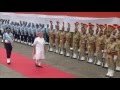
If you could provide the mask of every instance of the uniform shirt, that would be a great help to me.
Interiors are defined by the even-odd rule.
[[[32,30],[31,28],[33,36],[37,35],[36,34],[36,28],[32,28]]]
[[[120,40],[117,40],[117,44],[118,44],[118,57],[120,57]],[[119,59],[120,59],[120,58]]]
[[[2,33],[3,31],[2,24],[0,22],[0,29]]]
[[[31,28],[30,26],[27,30],[28,34],[28,36],[31,36]]]
[[[4,30],[6,28],[6,24],[2,24],[2,29]]]
[[[20,34],[20,26],[18,26],[17,29],[17,34]]]
[[[65,34],[66,44],[71,44],[71,39],[72,37],[70,32],[68,32]]]
[[[34,36],[34,32],[36,31],[34,31],[35,29],[36,28],[31,28],[31,32],[32,36]]]
[[[22,36],[24,33],[24,27],[21,27],[20,30]]]
[[[7,32],[3,34],[3,39],[5,42],[6,43],[13,43],[13,38],[14,40],[13,35],[12,33],[7,33]]]
[[[27,31],[28,27],[24,27],[24,35],[27,35]]]
[[[41,31],[41,29],[40,28],[36,28],[36,36],[37,34],[37,33]]]
[[[14,30],[17,35],[17,26],[14,26]]]
[[[43,28],[42,27],[41,32],[45,33],[45,28]]]

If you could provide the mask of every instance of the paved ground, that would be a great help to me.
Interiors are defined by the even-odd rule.
[[[85,61],[80,61],[76,59],[72,59],[69,57],[65,57],[61,55],[56,54],[52,52],[47,52],[46,55],[46,60],[42,61],[45,63],[49,65],[52,65],[54,67],[59,68],[59,69],[64,71],[75,75],[76,77],[81,78],[106,78],[105,75],[107,71],[108,70],[99,66],[97,66],[93,64],[86,63]],[[0,64],[0,78],[25,78],[24,76],[19,73],[16,72]],[[15,42],[14,45],[13,51],[19,53],[19,54],[23,54],[28,57],[31,58],[32,58],[31,55],[32,57],[31,51],[32,53],[32,47],[18,43]],[[115,74],[115,78],[120,78],[120,72],[116,72]],[[0,47],[3,47],[3,45],[4,44],[0,43]],[[1,38],[0,40],[1,42]]]

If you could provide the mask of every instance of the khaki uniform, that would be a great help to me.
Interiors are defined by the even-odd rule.
[[[88,53],[89,61],[88,62],[92,63],[94,59],[95,47],[95,39],[96,39],[94,35],[89,35],[88,40]]]
[[[75,32],[74,31],[73,38],[73,58],[77,58],[78,56],[79,43],[80,39],[80,35],[79,31]]]
[[[79,43],[80,47],[81,60],[86,60],[86,53],[87,45],[86,47],[87,43],[87,35],[85,34],[81,34],[80,39],[80,45]]]
[[[96,39],[96,47],[97,59],[97,63],[95,64],[100,65],[102,64],[102,59],[103,55],[102,50],[104,50],[104,45],[103,47],[104,43],[104,36],[102,34],[100,37],[99,35]]]
[[[118,49],[118,44],[116,42],[114,37],[111,37],[110,41],[111,39],[112,41],[111,43],[111,40],[109,44],[108,42],[106,45],[106,59],[108,66],[108,73],[106,75],[110,77],[113,77],[114,75],[114,71],[116,67],[116,64],[115,66],[117,59],[117,55],[119,48]],[[112,40],[113,39],[115,40]]]
[[[116,60],[115,62],[116,59],[114,59],[115,57],[116,54],[117,56],[118,47],[116,42],[111,43],[107,44],[106,51],[107,49],[107,55],[106,56],[108,67],[108,71],[107,76],[111,76],[110,77],[114,76],[114,71],[116,66],[115,65]]]
[[[108,54],[106,52],[107,46],[110,42],[110,37],[105,36],[104,45],[104,51],[103,58],[105,58],[104,65],[104,67],[108,67],[106,56]]]
[[[60,40],[60,36],[59,38],[60,31],[57,30],[55,33],[55,47],[56,51],[54,52],[58,53]]]
[[[55,40],[55,34],[53,30],[50,30],[49,35],[50,48],[50,51],[53,51],[53,48]]]
[[[71,41],[72,36],[70,32],[68,31],[67,30],[65,37],[65,41],[66,39],[65,44],[66,52],[66,56],[70,56],[70,53]]]
[[[116,42],[117,42],[118,48],[118,55],[117,53],[118,58],[116,62],[116,70],[119,71],[120,71],[120,33],[119,36],[117,37],[119,37]]]
[[[65,33],[66,32],[62,31],[60,33],[60,42],[59,46],[60,50],[60,54],[63,54],[64,45],[65,41]]]

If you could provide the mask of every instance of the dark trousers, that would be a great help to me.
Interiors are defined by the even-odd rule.
[[[21,35],[21,41],[25,40],[24,39],[24,35]]]
[[[20,40],[20,34],[17,34],[17,40]]]
[[[2,33],[0,29],[0,34],[2,37]]]
[[[27,42],[27,37],[29,36],[25,35],[24,36],[24,42]]]
[[[28,36],[28,42],[31,43],[31,36]]]
[[[13,30],[13,35],[15,39],[15,32]]]
[[[12,48],[11,43],[5,43],[5,46],[7,58],[10,58],[11,56]]]
[[[17,39],[17,34],[15,32],[15,39]]]
[[[32,42],[31,43],[33,44],[35,37],[36,36],[32,36],[31,39]]]
[[[46,42],[49,42],[49,37],[47,33],[46,38]]]

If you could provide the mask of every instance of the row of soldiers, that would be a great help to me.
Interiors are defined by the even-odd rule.
[[[79,24],[77,21],[75,24],[75,29],[73,33],[70,32],[70,23],[68,23],[68,27],[66,32],[64,29],[64,23],[63,21],[63,26],[61,30],[60,30],[59,26],[59,22],[57,21],[56,23],[58,24],[54,27],[56,27],[56,32],[54,32],[53,27],[53,23],[54,22],[50,21],[51,25],[50,24],[49,40],[50,42],[49,47],[49,51],[54,51],[52,52],[58,53],[62,55],[69,56],[75,59],[78,59],[82,61],[86,61],[85,60],[90,63],[94,63],[94,64],[108,68],[108,72],[107,72],[106,76],[113,77],[114,75],[114,71],[120,71],[120,26],[116,24],[112,25],[106,25],[108,24],[103,25],[99,24],[96,24],[97,28],[96,29],[96,33],[94,34],[95,31],[94,28],[96,26],[90,23],[88,25],[86,24],[81,23],[81,32],[79,32]],[[88,29],[88,31],[90,32],[86,33]]]
[[[45,28],[45,25],[44,24],[38,25],[36,25],[32,23],[26,24],[21,25],[18,23],[17,22],[13,24],[14,23],[11,24],[3,22],[0,22],[0,34],[1,38],[4,32],[5,32],[5,28],[8,27],[10,28],[12,33],[13,33],[14,37],[15,40],[13,41],[19,42],[30,45],[31,46],[33,46],[33,43],[37,33],[39,32],[43,32],[45,41],[48,42],[49,42],[49,35],[48,37],[49,29],[49,23]]]

